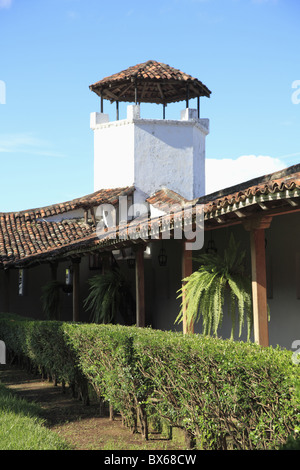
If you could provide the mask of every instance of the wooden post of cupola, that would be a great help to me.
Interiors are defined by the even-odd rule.
[[[186,86],[186,108],[190,107],[189,106],[189,83],[187,83]]]
[[[79,316],[80,306],[79,304],[80,300],[80,258],[72,259],[73,286],[73,319],[74,323],[79,321],[80,314]]]
[[[144,245],[138,245],[136,249],[136,260],[135,264],[136,284],[136,327],[145,327],[145,292],[144,269]]]
[[[183,238],[182,245],[182,280],[186,278],[191,275],[193,271],[192,256],[192,250],[187,250],[186,246],[187,242]],[[188,323],[187,321],[185,309],[184,307],[183,316],[183,333],[185,334],[190,333],[194,333],[194,324],[192,323]],[[185,283],[183,282],[182,281],[183,292],[183,296],[182,300],[184,303],[184,287]]]
[[[265,217],[256,218],[245,222],[244,226],[250,233],[251,257],[252,279],[253,320],[254,330],[254,341],[258,344],[265,347],[269,346],[268,316],[267,295],[266,257],[265,252],[265,229],[269,228],[272,218],[271,216],[263,216]]]

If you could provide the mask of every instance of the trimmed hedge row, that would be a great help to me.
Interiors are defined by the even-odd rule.
[[[53,376],[61,383],[67,383],[78,390],[88,403],[88,384],[92,385],[100,400],[107,402],[122,415],[124,423],[135,431],[139,422],[145,439],[148,434],[148,420],[162,420],[171,426],[184,429],[192,445],[202,449],[276,449],[283,445],[288,437],[299,430],[299,404],[294,387],[299,377],[299,367],[293,364],[290,351],[271,348],[262,348],[252,343],[244,343],[201,336],[115,325],[80,324],[40,321],[22,321],[7,318],[0,320],[0,337],[6,344],[10,360],[26,361],[28,367],[35,367],[45,374]]]

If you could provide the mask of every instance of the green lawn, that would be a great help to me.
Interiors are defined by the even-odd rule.
[[[15,396],[6,388],[0,384],[0,450],[69,450],[68,446],[58,435],[46,428],[40,414],[40,409],[37,405],[29,403]]]

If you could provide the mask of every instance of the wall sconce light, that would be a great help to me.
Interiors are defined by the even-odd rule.
[[[166,266],[168,257],[167,258],[166,250],[162,248],[161,249],[158,256],[158,260],[159,264],[161,267]]]
[[[26,273],[24,269],[19,269],[18,276],[18,292],[19,296],[23,296],[26,295],[26,277],[27,271]]]

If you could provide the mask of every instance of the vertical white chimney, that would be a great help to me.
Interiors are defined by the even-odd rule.
[[[197,119],[197,110],[187,108],[182,111],[180,120],[141,119],[139,105],[128,105],[126,119],[109,122],[108,115],[101,113],[92,113],[90,124],[94,132],[94,190],[121,187],[134,185],[138,191],[148,196],[152,194],[163,187],[169,188],[188,199],[192,199],[205,195],[205,139],[209,132],[209,119]]]

